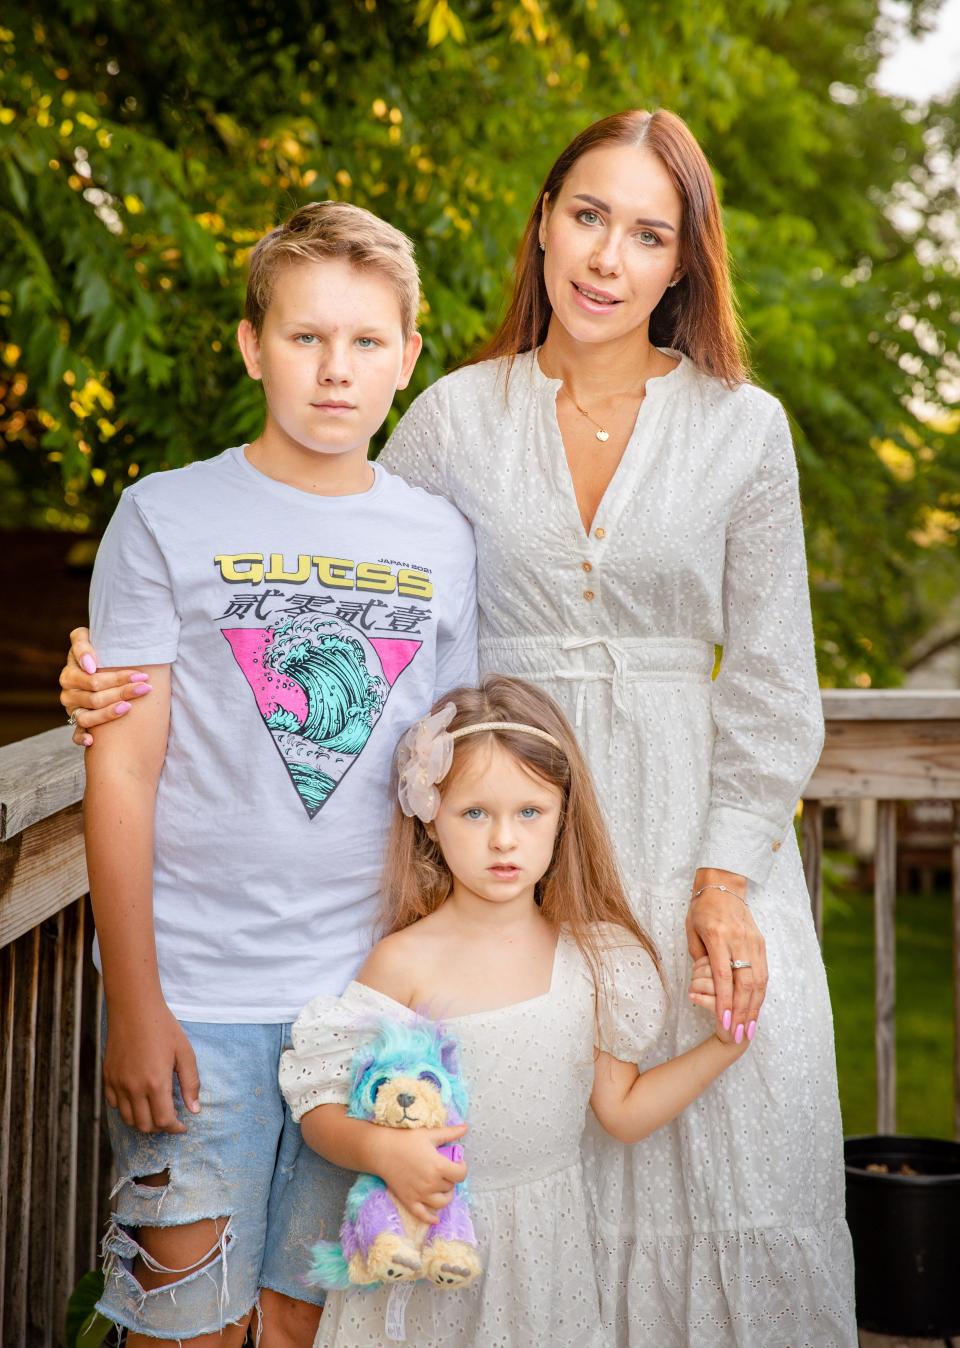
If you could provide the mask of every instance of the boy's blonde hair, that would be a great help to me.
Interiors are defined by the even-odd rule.
[[[478,688],[457,688],[434,705],[433,713],[452,701],[457,709],[448,731],[491,722],[512,722],[546,731],[561,747],[520,731],[500,729],[479,731],[455,740],[452,766],[439,787],[441,795],[468,757],[493,740],[511,753],[531,773],[561,790],[563,801],[553,859],[537,887],[537,900],[544,918],[558,930],[564,926],[579,947],[591,971],[599,1001],[612,990],[602,988],[602,953],[610,945],[599,924],[610,924],[628,933],[647,951],[659,972],[660,960],[654,943],[635,918],[625,891],[588,766],[569,723],[556,702],[536,686],[511,676],[489,675]],[[387,853],[379,934],[384,935],[403,929],[439,908],[452,892],[454,880],[431,831],[418,817],[407,817],[396,803]]]
[[[392,285],[399,304],[404,340],[415,332],[420,299],[419,276],[412,241],[399,230],[365,209],[345,202],[323,201],[305,205],[259,241],[251,255],[245,303],[245,316],[259,336],[271,300],[276,276],[282,268],[298,261],[345,260],[358,269],[377,271]]]

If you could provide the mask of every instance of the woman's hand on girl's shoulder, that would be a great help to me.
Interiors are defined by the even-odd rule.
[[[68,715],[74,717],[74,743],[88,748],[93,742],[92,728],[110,722],[126,714],[135,699],[149,694],[152,690],[147,672],[128,669],[113,669],[98,671],[96,653],[90,642],[88,629],[80,626],[70,633],[71,645],[66,664],[61,671],[59,678],[61,703]]]

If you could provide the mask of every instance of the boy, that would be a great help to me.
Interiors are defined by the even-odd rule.
[[[99,550],[91,592],[92,637],[104,666],[142,666],[153,693],[88,753],[85,806],[89,873],[106,997],[104,1081],[119,1182],[107,1237],[103,1313],[129,1330],[127,1345],[177,1341],[240,1345],[254,1306],[262,1313],[263,1348],[310,1344],[320,1313],[302,1279],[311,1242],[337,1228],[348,1178],[305,1148],[278,1091],[277,1069],[292,1020],[310,995],[343,990],[369,946],[388,814],[392,754],[399,735],[447,688],[476,681],[475,560],[471,530],[454,508],[368,463],[367,444],[414,368],[422,341],[414,329],[420,286],[409,240],[364,210],[328,201],[304,207],[256,246],[238,338],[248,374],[263,383],[268,408],[258,440],[181,470],[153,475],[125,490]],[[439,1134],[424,1157],[442,1191],[466,1173],[436,1153]]]

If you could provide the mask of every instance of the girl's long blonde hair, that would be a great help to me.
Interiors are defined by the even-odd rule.
[[[557,929],[566,928],[580,949],[595,981],[599,1001],[603,984],[601,954],[610,942],[601,942],[598,924],[609,923],[627,931],[648,953],[659,971],[661,962],[654,943],[634,917],[624,889],[590,773],[571,726],[556,703],[545,692],[519,679],[493,674],[482,681],[480,688],[457,688],[434,704],[434,713],[452,700],[458,710],[449,731],[492,721],[515,722],[544,730],[560,743],[560,750],[538,737],[511,730],[485,730],[455,740],[453,765],[444,781],[450,781],[467,754],[493,739],[511,753],[525,768],[562,791],[562,807],[553,858],[536,891],[543,917]],[[388,847],[379,935],[384,936],[407,927],[438,909],[452,892],[453,878],[440,850],[419,818],[405,816],[396,804]]]

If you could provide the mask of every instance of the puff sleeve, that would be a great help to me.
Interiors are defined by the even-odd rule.
[[[306,1005],[292,1028],[292,1048],[282,1053],[279,1071],[279,1085],[297,1122],[312,1109],[325,1104],[347,1104],[351,1090],[353,1057],[358,1048],[374,1036],[385,1011],[394,1017],[413,1014],[363,984],[351,983],[341,997],[320,995]]]
[[[453,499],[447,477],[446,466],[450,458],[448,451],[451,433],[444,388],[444,380],[440,380],[417,397],[398,423],[377,461],[409,483],[432,493]]]
[[[764,883],[792,823],[796,802],[818,761],[823,740],[823,722],[814,651],[797,471],[788,422],[778,403],[762,435],[757,463],[737,502],[728,527],[723,587],[724,649],[721,669],[712,689],[712,712],[717,732],[712,759],[710,808],[695,865],[725,869]]]
[[[601,940],[601,980],[596,1047],[621,1061],[639,1064],[655,1045],[663,1029],[667,1008],[667,997],[664,985],[651,956],[627,931],[609,925],[603,929]]]

